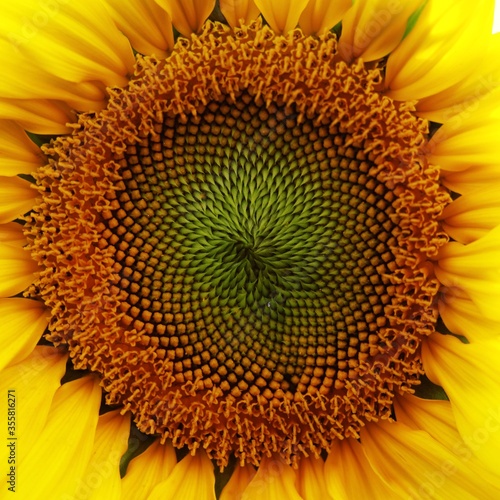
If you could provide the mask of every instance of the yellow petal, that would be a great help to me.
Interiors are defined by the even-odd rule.
[[[472,166],[462,171],[442,171],[442,183],[451,190],[463,194],[481,189],[485,187],[495,185],[500,186],[500,169],[497,164],[493,165]]]
[[[167,479],[177,462],[176,455],[173,446],[170,444],[161,445],[158,439],[144,452],[132,460],[129,464],[125,475],[122,480],[122,500],[135,500],[144,498],[148,498],[153,489],[160,483]]]
[[[8,177],[0,176],[0,223],[7,223],[23,215],[32,209],[37,195],[37,191],[31,187],[30,183],[18,177]]]
[[[48,312],[43,304],[37,301],[19,298],[11,298],[9,299],[0,299],[0,316],[2,319],[2,327],[0,331],[0,370],[7,366],[18,362],[27,357],[33,350],[40,339],[48,323]]]
[[[343,59],[349,62],[359,57],[366,61],[370,61],[382,58],[391,52],[401,41],[405,32],[410,15],[422,4],[422,0],[409,0],[405,2],[395,2],[391,0],[357,0],[342,19],[342,34],[339,41],[339,52]]]
[[[390,487],[377,475],[365,456],[362,445],[354,439],[344,439],[343,441],[335,440],[325,464],[325,478],[328,490],[332,498],[336,500],[367,499],[389,499],[394,497],[394,494]]]
[[[4,67],[8,67],[0,81],[0,97],[12,99],[53,99],[63,101],[73,108],[81,110],[100,109],[104,106],[106,95],[104,86],[98,86],[93,83],[73,82],[65,80],[47,72],[45,68],[37,65],[35,61],[21,53],[18,48],[4,40],[0,39],[0,64]]]
[[[500,228],[496,228],[482,238],[466,245],[455,242],[448,243],[442,247],[438,255],[438,264],[440,269],[452,273],[474,276],[477,271],[491,271],[496,275],[500,270]]]
[[[330,0],[310,0],[301,15],[299,22],[299,26],[306,35],[322,34],[333,28],[342,18],[345,13],[352,5],[352,0],[338,0],[334,2]]]
[[[442,400],[427,400],[408,394],[402,396],[398,395],[394,402],[394,407],[397,421],[417,430],[424,430],[432,437],[438,441],[444,446],[451,450],[457,444],[457,440],[461,440],[460,436],[457,429],[450,402]]]
[[[255,4],[254,0],[220,0],[220,8],[222,13],[231,27],[239,26],[241,24],[248,24],[259,16],[259,10]]]
[[[176,500],[181,498],[187,500],[215,500],[215,478],[212,464],[204,452],[198,450],[195,456],[188,455],[175,466],[167,479],[156,486],[148,498],[148,500]]]
[[[159,57],[166,57],[168,51],[172,49],[174,45],[174,40],[171,20],[167,12],[163,9],[153,0],[143,0],[139,2],[134,0],[106,0],[105,4],[119,29],[126,35],[135,50],[145,55],[150,55],[154,54]]]
[[[419,116],[440,123],[445,123],[455,116],[473,109],[479,101],[497,87],[500,80],[500,34],[490,36],[488,46],[485,51],[479,54],[474,70],[468,77],[449,88],[419,101],[416,106]]]
[[[183,35],[187,37],[199,31],[215,7],[215,0],[155,0],[169,15],[175,28]]]
[[[44,427],[47,419],[54,394],[59,387],[61,378],[64,374],[68,357],[65,353],[53,347],[43,346],[37,346],[30,355],[20,362],[1,371],[0,376],[0,391],[7,398],[10,393],[11,408],[15,404],[15,428],[7,429],[7,411],[0,412],[0,424],[6,433],[5,437],[17,437],[17,459],[24,457]],[[5,478],[8,462],[4,452],[9,451],[7,447],[2,446],[0,471]],[[29,483],[31,479],[26,475],[22,469],[17,468],[18,478],[17,485],[21,488],[21,480]],[[20,496],[20,498],[29,498],[29,496]]]
[[[6,34],[1,37],[9,42],[23,54],[41,66],[47,71],[65,80],[76,82],[99,82],[105,86],[123,86],[127,84],[127,75],[133,72],[134,58],[129,42],[117,28],[100,0],[86,0],[82,2],[51,2],[41,3],[31,0],[20,0],[4,5],[0,25],[0,32]]]
[[[53,101],[41,99],[0,99],[0,119],[12,120],[17,122],[22,128],[36,134],[64,134],[70,131],[66,124],[76,121],[76,115],[66,104],[59,101]]]
[[[276,33],[281,34],[285,34],[297,27],[299,19],[309,0],[254,0],[257,6],[267,22]]]
[[[74,496],[82,482],[82,477],[89,463],[93,446],[101,397],[101,391],[96,377],[84,377],[62,385],[56,392],[50,409],[45,427],[31,445],[20,457],[18,486],[23,498],[65,498]]]
[[[28,287],[34,281],[34,273],[38,270],[38,266],[31,258],[29,252],[22,250],[21,252],[17,246],[0,243],[0,297],[9,297],[18,294]]]
[[[491,32],[494,4],[493,0],[478,0],[472,9],[469,0],[429,0],[411,32],[392,53],[388,59],[386,71],[386,85],[389,90],[388,94],[391,98],[399,100],[416,100],[435,94],[449,88],[466,77],[476,69],[478,56],[486,48]]]
[[[500,309],[498,305],[500,301],[500,226],[488,232],[484,237],[466,245],[455,242],[448,243],[442,247],[438,255],[438,260],[435,270],[436,276],[444,286],[459,289],[466,293],[487,318],[500,320]]]
[[[463,170],[471,166],[491,165],[498,166],[498,141],[500,126],[500,88],[489,94],[462,113],[455,116],[449,121],[442,125],[433,136],[428,145],[428,151],[429,161],[440,166],[443,170]]]
[[[104,414],[99,417],[95,435],[93,448],[86,471],[78,482],[78,487],[76,491],[76,497],[91,500],[121,500],[122,486],[119,468],[121,458],[127,448],[128,438],[130,431],[130,415],[122,416],[118,409]]]
[[[476,497],[470,483],[470,474],[467,470],[467,465],[460,461],[458,457],[424,431],[413,429],[399,422],[392,423],[385,421],[366,425],[360,432],[362,446],[369,462],[383,480],[387,482],[395,492],[390,498],[421,498],[427,496],[441,498],[456,498],[474,500]]]
[[[444,208],[441,218],[444,222],[443,226],[447,233],[455,240],[462,243],[469,243],[483,236],[490,230],[497,226],[500,221],[500,199],[498,186],[492,186],[470,193],[463,195]]]
[[[269,458],[265,457],[261,462],[257,472],[246,488],[241,498],[243,500],[252,500],[256,499],[263,500],[275,500],[279,499],[296,500],[302,500],[295,486],[296,475],[293,469],[278,457]]]
[[[460,478],[468,480],[468,488],[471,492],[475,492],[478,498],[494,498],[498,492],[498,487],[500,483],[500,476],[485,469],[462,439],[457,429],[450,402],[446,401],[426,400],[410,395],[402,397],[397,397],[394,404],[397,421],[415,429],[424,430],[433,438],[457,456],[467,470],[467,476]]]
[[[245,490],[255,475],[256,473],[255,469],[250,465],[241,466],[237,465],[234,470],[229,481],[223,489],[219,500],[230,500],[241,499]]]
[[[302,500],[314,500],[318,499],[327,500],[331,500],[332,498],[329,494],[326,486],[325,475],[325,462],[320,458],[307,457],[300,460],[297,476],[296,487]]]
[[[0,224],[0,244],[3,243],[19,247],[21,247],[27,244],[27,241],[22,230],[22,225],[14,222],[11,222],[6,224]]]
[[[457,293],[457,289],[452,288],[445,289],[440,293],[439,308],[440,316],[447,328],[453,333],[466,337],[469,342],[474,342],[496,338],[500,335],[500,329],[497,320],[486,318],[479,308],[467,297]]]
[[[8,121],[0,120],[0,175],[5,176],[14,176],[21,173],[29,174],[37,170],[37,168],[45,163],[45,157],[38,147],[32,142],[21,127],[12,121]]]
[[[464,442],[489,470],[497,474],[500,469],[500,408],[499,404],[500,394],[500,373],[498,361],[500,357],[500,343],[497,339],[465,344],[450,335],[433,334],[422,344],[422,356],[425,372],[432,381],[442,386],[449,397],[460,434]]]

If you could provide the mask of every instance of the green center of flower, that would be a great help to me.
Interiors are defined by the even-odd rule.
[[[394,269],[394,256],[389,248],[395,244],[391,191],[369,174],[370,164],[359,149],[340,146],[346,138],[308,120],[298,123],[296,113],[283,107],[256,105],[248,94],[243,94],[236,103],[212,103],[195,120],[168,119],[160,133],[127,150],[127,167],[120,170],[126,187],[119,196],[120,208],[104,214],[108,230],[105,244],[116,247],[121,279],[117,288],[128,295],[122,306],[127,322],[145,333],[142,344],[163,347],[156,353],[163,358],[168,355],[168,347],[174,346],[183,352],[176,356],[179,378],[209,377],[205,384],[221,384],[239,396],[242,390],[270,394],[268,383],[278,376],[282,390],[298,390],[327,392],[333,383],[340,388],[349,368],[357,368],[360,358],[370,350],[368,335],[384,324],[384,305],[390,302],[385,275]],[[206,355],[208,368],[200,361]]]
[[[138,70],[127,89],[112,89],[108,108],[96,116],[83,114],[74,133],[45,148],[53,160],[37,175],[42,199],[26,229],[34,258],[43,266],[34,290],[53,311],[48,340],[68,345],[75,367],[100,372],[108,402],[132,411],[140,429],[172,440],[175,446],[202,447],[223,466],[234,453],[240,461],[258,464],[262,456],[277,452],[292,464],[302,454],[319,456],[336,438],[355,437],[366,421],[390,418],[394,393],[409,391],[422,372],[418,353],[420,340],[433,331],[437,315],[433,299],[439,287],[428,262],[444,241],[436,220],[446,199],[435,172],[424,161],[426,124],[414,117],[411,106],[392,102],[378,93],[379,71],[338,62],[334,35],[313,39],[296,32],[285,39],[257,26],[234,31],[210,23],[203,34],[179,45],[168,60],[138,59]]]

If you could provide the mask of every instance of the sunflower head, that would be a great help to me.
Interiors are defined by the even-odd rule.
[[[390,419],[394,394],[411,391],[422,371],[418,350],[423,338],[433,332],[437,316],[435,296],[440,287],[429,263],[447,239],[437,219],[450,197],[439,184],[438,172],[425,158],[427,123],[415,116],[412,104],[395,102],[381,94],[383,65],[347,64],[339,58],[336,35],[306,36],[298,29],[280,36],[258,22],[235,29],[208,21],[199,35],[180,40],[170,58],[137,57],[137,70],[125,89],[113,89],[105,111],[82,114],[72,134],[55,140],[43,150],[51,160],[36,175],[41,200],[25,227],[32,255],[44,269],[31,291],[53,309],[48,340],[68,345],[75,367],[100,372],[109,403],[131,410],[140,429],[194,450],[201,445],[223,466],[232,454],[257,466],[263,456],[278,452],[293,464],[302,454],[318,456],[337,438],[357,437],[365,422]]]
[[[464,345],[475,356],[474,342],[498,325],[498,176],[490,131],[498,126],[498,91],[474,92],[484,75],[474,73],[475,60],[467,53],[474,28],[484,28],[492,3],[485,0],[465,24],[465,4],[442,0],[327,2],[309,0],[218,2],[202,0],[127,0],[128,11],[115,0],[88,0],[90,5],[62,4],[49,17],[51,30],[40,29],[30,42],[16,35],[11,48],[1,32],[19,27],[14,6],[0,22],[0,55],[18,53],[13,66],[41,82],[36,92],[28,85],[14,90],[0,82],[0,132],[7,134],[13,175],[32,171],[32,190],[24,177],[8,177],[5,184],[19,199],[0,212],[9,221],[22,217],[0,232],[9,243],[0,247],[0,259],[14,262],[22,244],[24,272],[4,289],[37,315],[49,313],[39,353],[58,349],[58,367],[66,351],[80,380],[62,385],[56,408],[69,398],[72,387],[86,392],[97,406],[101,385],[106,397],[97,433],[103,440],[129,424],[121,415],[130,414],[139,431],[159,439],[147,452],[177,470],[167,491],[177,491],[188,464],[210,476],[213,463],[236,470],[225,494],[237,497],[245,487],[248,498],[261,496],[256,486],[277,462],[283,497],[298,498],[285,492],[293,483],[303,498],[370,496],[373,483],[379,497],[404,496],[419,484],[402,472],[395,487],[385,467],[390,450],[399,458],[404,437],[412,444],[411,459],[428,475],[427,452],[433,467],[444,456],[473,483],[472,475],[451,450],[451,434],[462,443],[464,409],[449,374]],[[326,485],[324,469],[339,471],[351,466],[369,472],[365,496],[343,477]],[[497,41],[481,35],[477,42],[489,54],[499,54]],[[81,42],[77,52],[59,50],[58,43],[76,38]],[[451,400],[421,403],[432,387]],[[479,450],[469,466],[473,472],[486,460]],[[177,466],[172,446],[190,453]],[[19,0],[30,19],[33,1]],[[470,107],[465,117],[456,106],[461,99]],[[482,316],[488,327],[469,333]],[[430,431],[422,422],[434,421],[441,432]],[[453,68],[463,53],[464,74]],[[321,477],[322,486],[309,487],[311,477]],[[496,480],[485,476],[485,494]],[[452,490],[459,498],[469,485]],[[479,135],[486,146],[477,154]],[[36,148],[23,129],[42,145]],[[144,32],[144,18],[152,28]]]

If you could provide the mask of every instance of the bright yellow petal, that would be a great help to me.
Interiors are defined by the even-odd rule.
[[[334,1],[328,0],[309,0],[299,20],[299,26],[306,35],[321,34],[333,28],[342,18],[345,13],[352,5],[352,0],[338,0]]]
[[[470,0],[429,0],[413,29],[389,57],[386,70],[386,85],[389,90],[388,94],[391,98],[399,100],[417,100],[441,92],[465,78],[475,70],[479,54],[486,49],[491,32],[494,4],[493,0],[478,0],[471,9]]]
[[[483,189],[470,193],[464,195],[455,200],[444,209],[441,217],[443,221],[444,228],[449,235],[455,240],[462,243],[469,243],[483,236],[490,230],[500,224],[500,205],[499,186],[493,186],[488,188]]]
[[[309,0],[254,0],[257,6],[267,22],[276,33],[281,34],[285,34],[298,26],[299,19]]]
[[[36,61],[26,56],[10,43],[0,38],[0,64],[8,69],[0,81],[0,97],[11,99],[51,99],[63,101],[73,108],[81,110],[100,109],[104,106],[106,95],[104,86],[98,86],[93,83],[83,83],[67,81],[47,72],[44,68],[36,64]]]
[[[473,72],[466,78],[448,89],[423,99],[418,102],[416,107],[419,115],[427,119],[440,123],[445,123],[455,116],[474,109],[478,101],[488,94],[497,87],[500,80],[500,33],[490,36],[487,49],[482,53],[478,54],[478,60]]]
[[[37,168],[45,163],[45,159],[43,154],[40,150],[28,137],[22,127],[11,121],[0,120],[0,175],[5,176],[14,176],[22,173],[29,174],[37,170]]]
[[[155,487],[147,500],[177,500],[181,498],[187,500],[215,500],[215,477],[212,463],[203,451],[198,450],[195,456],[188,455],[175,466],[167,479]]]
[[[297,475],[296,487],[302,500],[314,500],[318,499],[327,500],[332,500],[332,498],[328,492],[325,479],[325,464],[322,458],[316,459],[312,457],[300,459]]]
[[[471,485],[467,464],[463,463],[458,457],[425,431],[415,430],[399,422],[385,422],[371,423],[361,430],[361,442],[368,460],[380,477],[390,485],[394,492],[389,498],[429,498],[452,499],[456,498],[472,500],[477,500],[476,492]]]
[[[14,222],[11,222],[6,224],[0,224],[0,244],[7,244],[19,247],[21,247],[27,244],[27,241],[22,230],[22,225]]]
[[[39,99],[0,99],[0,120],[15,120],[22,128],[36,134],[65,134],[71,130],[65,124],[74,122],[77,119],[75,114],[64,102]]]
[[[183,35],[187,37],[199,31],[215,7],[215,0],[155,0],[169,15],[175,28]]]
[[[473,166],[461,171],[442,171],[442,181],[444,185],[453,191],[463,194],[494,185],[500,186],[500,161],[498,164],[492,165]]]
[[[168,51],[172,49],[174,44],[174,40],[171,20],[167,12],[162,8],[153,0],[143,0],[139,2],[135,0],[106,0],[105,4],[108,8],[111,16],[120,30],[127,36],[135,50],[145,55],[150,55],[154,54],[159,57],[166,57]]]
[[[120,415],[120,409],[103,414],[99,418],[95,434],[93,450],[86,470],[82,477],[79,481],[76,496],[85,498],[89,500],[120,500],[122,496],[122,486],[119,468],[121,458],[127,448],[130,429],[130,415]]]
[[[68,355],[53,347],[38,346],[29,356],[22,361],[1,371],[0,376],[0,390],[7,400],[9,393],[11,405],[15,405],[15,428],[7,429],[7,411],[0,412],[0,424],[6,433],[5,437],[17,437],[17,459],[21,460],[26,454],[44,427],[47,419],[54,394],[60,386],[60,381],[65,371]],[[0,454],[1,463],[0,468],[3,477],[5,477],[8,465],[6,453],[10,450],[4,445]],[[22,469],[18,467],[17,487],[21,487],[23,482],[29,483],[32,479]],[[31,498],[25,495],[18,498]],[[18,496],[22,492],[18,491]]]
[[[423,342],[422,355],[425,372],[432,381],[442,386],[449,397],[460,434],[464,442],[489,470],[497,474],[500,469],[500,406],[500,371],[499,367],[500,351],[500,343],[497,339],[465,344],[453,336],[434,334]]]
[[[31,258],[29,252],[22,250],[15,246],[6,244],[0,244],[0,297],[9,297],[18,294],[27,288],[34,281],[34,273],[38,270],[38,266]]]
[[[171,444],[161,445],[158,439],[144,452],[132,460],[129,464],[125,475],[122,480],[122,500],[134,500],[148,498],[153,489],[160,483],[167,479],[177,462],[175,451]]]
[[[57,390],[44,428],[38,436],[20,456],[18,488],[22,498],[50,498],[71,497],[76,494],[82,482],[82,477],[90,460],[98,418],[98,414],[101,397],[101,390],[96,377],[85,377],[64,384]]]
[[[241,499],[245,490],[255,475],[256,471],[253,466],[249,465],[241,466],[237,465],[234,470],[229,481],[223,489],[219,500],[230,500]]]
[[[117,28],[100,0],[87,0],[80,2],[51,2],[41,4],[32,0],[19,0],[4,5],[0,22],[0,32],[5,34],[1,36],[30,59],[35,61],[47,71],[65,80],[76,82],[99,82],[106,86],[123,86],[127,84],[127,75],[133,72],[134,58],[129,42]]]
[[[23,215],[32,209],[36,198],[38,194],[36,190],[32,188],[30,183],[18,177],[10,177],[0,176],[0,224],[9,222]]]
[[[269,458],[265,457],[261,462],[257,472],[246,488],[241,498],[243,500],[275,500],[279,499],[296,500],[302,500],[295,486],[296,475],[293,469],[278,457]]]
[[[394,405],[397,420],[414,429],[424,430],[459,458],[460,462],[466,466],[467,472],[468,487],[470,491],[475,492],[478,498],[495,498],[500,484],[500,475],[492,473],[484,468],[464,442],[458,432],[450,401],[425,400],[411,395],[406,395],[402,397],[397,397]],[[462,476],[462,480],[466,478]]]
[[[438,305],[441,318],[448,329],[454,333],[466,337],[469,342],[475,342],[500,337],[500,328],[497,320],[486,318],[479,308],[467,297],[462,294],[458,293],[457,289],[451,288],[442,291]]]
[[[325,464],[325,478],[330,495],[336,500],[369,499],[379,500],[380,499],[389,499],[394,497],[392,490],[375,472],[364,454],[362,445],[354,439],[344,439],[343,441],[335,440]]]
[[[500,320],[500,309],[498,305],[500,301],[500,226],[490,231],[483,237],[466,245],[455,242],[448,243],[442,247],[438,255],[438,260],[435,270],[436,276],[445,287],[457,288],[465,292],[482,312],[485,317],[496,320]]]
[[[231,27],[239,26],[243,20],[243,24],[248,24],[259,16],[259,10],[255,4],[254,0],[220,0],[220,8],[222,13]]]
[[[409,0],[405,2],[395,2],[391,0],[357,0],[342,19],[342,32],[339,42],[339,52],[343,59],[349,62],[359,57],[366,61],[370,61],[382,58],[391,52],[401,41],[405,32],[410,15],[422,4],[422,0]]]
[[[463,170],[471,166],[492,165],[497,167],[499,162],[498,149],[498,140],[500,128],[500,88],[489,94],[462,113],[455,116],[449,121],[442,125],[433,136],[428,145],[428,155],[430,161],[445,170]]]
[[[394,407],[397,421],[417,430],[424,430],[432,437],[449,449],[452,449],[457,443],[461,439],[457,429],[450,402],[442,400],[427,400],[406,393],[404,396],[397,395],[394,403]]]
[[[18,362],[27,357],[34,349],[37,343],[41,337],[48,323],[48,312],[43,304],[37,301],[19,298],[12,298],[8,299],[0,299],[0,316],[2,319],[2,327],[0,330],[0,370],[7,366]]]

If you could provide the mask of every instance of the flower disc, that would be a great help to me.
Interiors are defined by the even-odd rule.
[[[133,413],[140,429],[194,450],[201,446],[223,467],[233,453],[243,462],[258,464],[262,457],[277,451],[291,464],[301,455],[318,455],[337,438],[356,437],[365,422],[390,418],[394,393],[410,391],[422,372],[419,356],[420,339],[434,331],[438,284],[429,261],[446,240],[437,221],[449,195],[438,184],[438,173],[425,162],[426,122],[415,117],[412,106],[385,98],[380,87],[382,68],[366,68],[361,61],[350,66],[338,59],[334,34],[307,38],[298,30],[284,38],[259,25],[235,30],[209,22],[202,33],[188,40],[180,39],[168,59],[139,58],[136,73],[126,89],[111,89],[108,108],[98,114],[82,114],[72,135],[55,140],[45,149],[52,161],[36,175],[41,199],[26,227],[32,253],[42,268],[32,292],[53,309],[48,339],[68,345],[75,367],[100,372],[109,404],[118,404]]]

